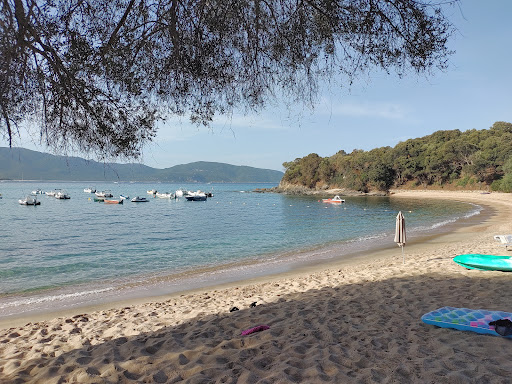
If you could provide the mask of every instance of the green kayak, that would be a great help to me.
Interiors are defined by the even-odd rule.
[[[471,269],[493,271],[512,271],[512,256],[499,256],[493,255],[471,254],[462,254],[464,255],[459,255],[454,258],[453,261],[462,266],[466,268]]]

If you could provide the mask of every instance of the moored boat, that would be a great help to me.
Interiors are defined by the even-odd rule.
[[[207,200],[207,196],[204,192],[197,190],[199,191],[194,192],[190,192],[190,190],[186,196],[185,194],[185,198],[188,200],[186,201],[205,201]]]
[[[155,194],[157,194],[157,190],[151,189],[153,190],[147,190],[147,194],[157,195]]]
[[[123,204],[123,199],[116,200],[115,198],[114,200],[108,199],[104,199],[104,203],[107,204]]]
[[[20,199],[19,202],[20,205],[34,205],[34,206],[42,204],[41,203],[41,202],[37,200],[37,197],[32,195],[28,195],[25,199]]]
[[[129,199],[129,196],[121,194],[120,197],[120,199],[125,200]]]
[[[32,192],[33,195],[42,194],[44,193],[41,189],[37,189],[33,191]]]
[[[87,187],[89,188],[85,188],[84,191],[86,193],[95,193],[96,191],[96,189],[91,187]]]
[[[108,198],[113,197],[113,195],[110,190],[106,190],[102,191],[96,191],[95,194],[98,197]]]
[[[54,197],[57,199],[65,200],[70,198],[69,194],[68,194],[64,191],[60,191],[56,193]]]
[[[156,195],[156,197],[161,198],[170,198],[174,195],[173,194],[169,192],[165,192],[163,193],[157,192]]]
[[[149,200],[145,197],[141,197],[137,196],[133,198],[132,197],[131,202],[149,202]]]
[[[335,197],[331,199],[332,198],[326,199],[322,199],[322,202],[327,203],[329,203],[340,204],[345,202],[345,200],[340,198],[340,196],[336,195]]]

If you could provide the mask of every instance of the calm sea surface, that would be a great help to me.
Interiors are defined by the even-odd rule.
[[[482,208],[468,203],[410,200],[391,201],[385,197],[349,197],[342,206],[320,203],[317,198],[253,192],[257,189],[275,186],[264,184],[168,184],[116,183],[0,182],[0,227],[2,235],[0,246],[0,319],[27,313],[120,300],[126,298],[150,296],[285,271],[295,266],[335,259],[362,250],[393,246],[396,213],[401,210],[406,218],[408,240],[441,230],[451,223],[478,214]],[[100,190],[110,189],[114,195],[144,196],[150,198],[150,203],[133,203],[128,200],[122,206],[94,202],[94,195],[83,192],[88,185]],[[146,191],[152,189],[164,192],[181,189],[211,191],[215,196],[204,202],[189,202],[182,198],[176,200],[153,198]],[[39,196],[40,206],[21,206],[17,201],[38,188],[47,191],[59,188],[68,191],[71,200],[59,200],[43,195]]]

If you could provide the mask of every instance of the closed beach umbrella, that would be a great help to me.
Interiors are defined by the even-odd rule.
[[[406,242],[406,238],[405,219],[401,211],[397,214],[396,221],[396,225],[395,236],[394,240],[397,245],[402,248],[403,263],[405,263],[404,253],[404,249],[403,248]]]

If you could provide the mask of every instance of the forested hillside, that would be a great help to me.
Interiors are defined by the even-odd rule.
[[[379,191],[387,191],[393,187],[445,187],[467,189],[473,189],[490,187],[492,190],[512,192],[512,124],[505,122],[495,122],[491,128],[482,130],[474,129],[462,132],[458,130],[438,131],[428,136],[401,142],[394,147],[381,147],[369,151],[355,150],[350,153],[341,150],[332,156],[323,158],[313,153],[283,164],[286,171],[281,183],[319,189],[330,188],[344,188],[362,192]]]

